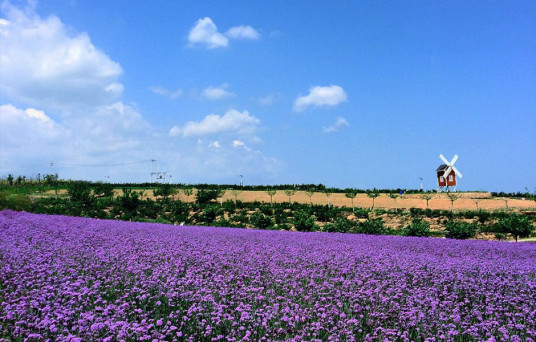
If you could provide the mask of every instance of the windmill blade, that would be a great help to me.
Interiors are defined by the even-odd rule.
[[[453,158],[450,163],[450,165],[453,165],[456,161],[458,159],[458,155],[456,154]]]
[[[461,178],[463,177],[462,175],[456,167],[452,166],[452,168],[457,176]]]
[[[441,154],[440,153],[439,157],[446,165],[450,165],[450,164],[445,157]]]
[[[448,175],[452,170],[453,167],[450,164],[443,174],[443,177],[446,179]]]

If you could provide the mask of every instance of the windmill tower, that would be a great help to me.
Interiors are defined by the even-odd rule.
[[[458,155],[455,155],[450,162],[440,153],[439,158],[445,163],[438,167],[436,171],[438,180],[438,192],[440,192],[446,187],[447,192],[449,192],[452,186],[455,192],[457,183],[456,176],[462,179],[462,175],[459,171],[454,165],[454,164],[458,158]]]

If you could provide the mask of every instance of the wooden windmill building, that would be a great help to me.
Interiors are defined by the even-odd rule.
[[[457,181],[456,176],[462,178],[462,174],[453,165],[459,157],[456,154],[450,162],[447,161],[441,153],[440,158],[444,163],[439,166],[436,171],[437,175],[438,183],[438,191],[442,191],[446,187],[447,191],[450,191],[450,187],[453,187],[455,192],[456,190]]]

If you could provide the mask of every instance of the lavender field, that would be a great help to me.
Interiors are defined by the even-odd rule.
[[[0,215],[0,341],[284,341],[536,341],[536,245],[532,244],[319,233],[301,233],[205,227],[184,227],[41,215],[4,211]]]

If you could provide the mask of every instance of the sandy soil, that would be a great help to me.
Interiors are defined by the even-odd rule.
[[[459,193],[461,197],[452,203],[445,193],[434,194],[428,204],[430,209],[451,209],[452,204],[455,210],[475,210],[479,209],[494,210],[510,208],[517,208],[521,209],[536,208],[536,202],[532,200],[526,200],[502,198],[492,198],[489,193]],[[416,193],[409,195],[404,195],[396,199],[396,208],[427,208],[426,200]],[[328,202],[328,197],[323,193],[316,193],[309,197],[303,191],[299,191],[291,197],[291,202],[308,203],[326,205]],[[248,202],[258,201],[263,202],[270,202],[270,196],[263,191],[242,191],[236,198],[241,201]],[[329,196],[329,204],[342,207],[343,206],[352,207],[352,200],[345,197],[345,194],[337,193]],[[375,208],[381,208],[390,209],[395,208],[395,200],[391,198],[386,194],[382,194],[374,200]],[[372,207],[373,200],[365,194],[358,194],[353,202],[356,207],[363,207],[368,208]],[[273,197],[273,201],[278,203],[290,201],[288,196],[282,191],[278,191]],[[184,200],[192,201],[196,198],[192,194],[187,200],[185,195],[182,192],[174,197]],[[231,192],[227,191],[223,197],[223,201],[236,199]]]
[[[446,210],[451,209],[452,204],[454,210],[475,210],[480,209],[493,210],[497,210],[509,208],[526,209],[536,209],[536,201],[532,200],[527,200],[491,197],[491,193],[479,192],[458,193],[459,198],[452,203],[446,193],[434,193],[429,201],[427,206],[431,209],[441,209]],[[427,208],[426,200],[419,194],[409,194],[396,198],[396,208]],[[291,202],[310,203],[324,205],[328,203],[328,197],[323,193],[315,193],[310,197],[306,195],[304,191],[298,191],[291,198]],[[247,202],[259,201],[262,202],[270,202],[270,197],[265,191],[242,191],[236,196],[236,199]],[[374,208],[395,209],[395,200],[391,198],[386,194],[382,194],[374,200]],[[339,193],[334,193],[329,198],[329,204],[341,207],[343,206],[352,207],[352,200],[345,197],[345,194]],[[361,207],[368,208],[372,207],[373,200],[365,194],[358,194],[353,202],[355,207]],[[289,198],[284,192],[280,190],[273,197],[273,201],[277,203],[288,202]],[[193,194],[187,198],[181,190],[174,198],[184,201],[193,202],[195,199],[195,189]],[[143,194],[144,198],[154,198],[152,190],[133,190]],[[236,200],[235,197],[231,191],[226,191],[223,197],[223,201],[232,200]],[[116,195],[122,195],[122,190],[116,189],[115,191]],[[65,194],[65,190],[59,190],[60,195]],[[49,191],[50,195],[55,192]]]

